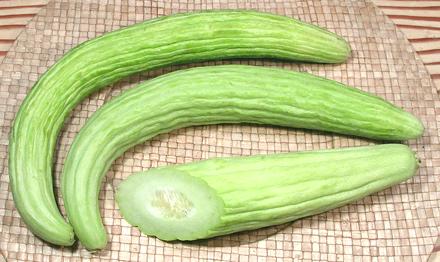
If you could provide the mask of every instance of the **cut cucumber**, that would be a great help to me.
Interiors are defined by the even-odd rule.
[[[412,177],[416,172],[418,164],[413,152],[406,145],[391,144],[353,148],[245,157],[212,159],[188,164],[157,168],[131,176],[121,184],[116,193],[116,199],[123,217],[131,224],[140,228],[143,233],[165,240],[196,240],[274,225],[280,224],[323,212],[349,203]]]
[[[142,232],[149,235],[154,235],[164,240],[171,240],[175,239],[177,234],[181,240],[188,240],[201,238],[207,234],[209,229],[213,227],[220,222],[220,218],[223,212],[223,201],[218,197],[216,193],[207,183],[200,179],[195,177],[189,176],[184,172],[175,170],[157,170],[151,170],[147,176],[139,175],[132,176],[126,183],[122,183],[116,196],[124,211],[124,215],[130,218],[130,223],[139,226]]]

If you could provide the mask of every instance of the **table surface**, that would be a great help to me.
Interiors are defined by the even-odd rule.
[[[409,41],[424,63],[433,81],[440,93],[440,0],[418,0],[414,1],[406,0],[372,0],[396,25],[399,29],[403,31]],[[7,53],[10,47],[23,29],[32,18],[41,8],[47,4],[48,0],[0,0],[0,62]],[[429,261],[440,261],[440,237],[434,249]]]

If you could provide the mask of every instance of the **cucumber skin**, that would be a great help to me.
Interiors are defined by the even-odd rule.
[[[407,146],[399,144],[386,144],[382,145],[327,150],[227,158],[216,158],[192,163],[155,168],[131,176],[121,184],[120,188],[124,187],[124,191],[117,189],[116,198],[124,219],[132,225],[139,227],[144,234],[155,236],[165,241],[178,240],[194,240],[214,237],[241,231],[256,229],[288,222],[327,211],[347,204],[411,178],[416,172],[418,163],[414,153]],[[141,224],[142,219],[135,211],[142,209],[133,202],[120,200],[128,197],[122,194],[131,194],[144,189],[146,185],[140,186],[143,176],[169,174],[174,172],[177,176],[186,175],[201,179],[216,195],[213,201],[221,201],[218,205],[224,208],[218,211],[217,224],[206,230],[200,231],[189,237],[183,237],[174,232],[163,232],[150,229],[148,224]],[[130,187],[130,182],[133,178],[138,182]]]
[[[406,180],[415,175],[418,167],[418,161],[414,153],[406,145],[398,144],[387,144],[383,145],[310,152],[305,152],[265,156],[256,156],[242,159],[238,158],[218,159],[208,160],[201,164],[196,163],[178,167],[176,169],[200,178],[216,191],[223,200],[225,206],[224,213],[221,218],[222,222],[210,231],[204,238],[206,238],[281,224],[324,212],[347,204]]]
[[[92,93],[124,77],[137,72],[175,64],[216,59],[241,58],[270,58],[328,63],[337,63],[345,61],[350,53],[350,48],[344,40],[336,35],[320,28],[285,17],[251,11],[213,11],[208,12],[181,14],[159,18],[109,33],[81,44],[70,51],[44,74],[34,86],[17,113],[10,137],[9,156],[9,169],[10,183],[15,205],[24,221],[32,232],[41,238],[51,243],[64,246],[73,244],[74,238],[71,226],[65,222],[59,211],[54,198],[52,179],[52,164],[57,137],[67,116],[76,105]],[[179,32],[174,35],[169,32]]]
[[[252,123],[316,129],[376,138],[403,139],[417,137],[423,132],[423,126],[414,116],[377,97],[333,81],[307,74],[278,69],[252,66],[229,65],[225,66],[202,67],[179,71],[155,78],[125,92],[103,106],[89,119],[76,137],[67,156],[61,180],[63,197],[68,217],[78,238],[87,249],[100,249],[106,246],[106,234],[100,218],[98,196],[101,182],[112,162],[127,149],[159,134],[187,126],[226,123]]]

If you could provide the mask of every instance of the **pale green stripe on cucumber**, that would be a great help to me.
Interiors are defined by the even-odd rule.
[[[227,123],[251,123],[320,130],[379,139],[397,140],[415,138],[423,134],[423,126],[417,118],[384,100],[375,96],[333,81],[307,74],[272,68],[238,65],[225,66],[201,67],[178,71],[147,81],[132,89],[126,91],[103,106],[89,119],[76,137],[67,156],[62,176],[62,192],[69,221],[82,244],[89,249],[99,249],[105,247],[107,239],[99,212],[98,197],[101,182],[112,162],[127,149],[159,134],[187,126]]]
[[[137,227],[145,234],[158,237],[163,240],[192,240],[201,239],[280,224],[320,213],[339,207],[406,180],[415,174],[418,164],[414,154],[407,146],[399,144],[387,144],[385,145],[318,151],[255,156],[211,159],[193,163],[152,169],[146,172],[133,175],[121,183],[116,194],[116,199],[121,212],[126,221]]]
[[[252,11],[215,11],[172,15],[151,20],[109,33],[81,44],[71,50],[45,73],[34,86],[22,104],[16,118],[11,132],[9,151],[9,168],[10,184],[15,204],[22,218],[32,232],[50,243],[61,245],[70,245],[75,241],[72,229],[59,212],[53,193],[52,170],[54,151],[58,135],[66,118],[74,107],[86,97],[104,87],[136,72],[177,64],[218,59],[243,58],[269,58],[326,63],[339,63],[345,61],[350,53],[349,45],[340,37],[326,30],[286,17]]]

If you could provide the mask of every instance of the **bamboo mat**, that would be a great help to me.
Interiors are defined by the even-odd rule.
[[[96,1],[78,1],[56,0],[46,5],[46,1],[0,1],[0,54],[5,57],[0,69],[0,119],[3,123],[0,147],[1,170],[0,185],[0,252],[11,261],[71,260],[90,259],[130,261],[143,260],[246,261],[290,261],[294,260],[339,261],[384,259],[426,261],[433,248],[438,234],[439,218],[439,191],[436,187],[440,181],[439,126],[440,103],[438,93],[429,78],[439,82],[440,42],[440,1],[374,1],[395,22],[405,35],[396,30],[394,25],[368,1],[245,1],[177,1],[126,1],[120,0]],[[6,155],[7,135],[13,117],[26,92],[45,69],[71,47],[89,38],[141,20],[176,12],[197,9],[228,8],[226,7],[259,9],[294,17],[326,27],[348,39],[354,50],[352,59],[346,64],[338,66],[324,65],[294,65],[287,63],[240,61],[246,63],[270,66],[280,66],[290,69],[310,72],[346,83],[377,94],[418,115],[427,127],[425,137],[410,144],[418,153],[423,162],[417,177],[410,181],[345,207],[284,226],[266,229],[219,238],[200,244],[171,244],[143,236],[123,221],[115,208],[112,188],[132,172],[153,166],[185,162],[217,156],[254,154],[361,145],[369,141],[327,134],[265,127],[229,125],[183,129],[157,138],[133,149],[117,160],[105,185],[101,199],[105,220],[111,239],[108,249],[92,256],[80,247],[56,249],[33,237],[24,226],[14,208],[8,186]],[[177,67],[154,73],[136,76],[94,96],[76,109],[61,138],[56,169],[59,170],[73,135],[96,108],[131,84]],[[41,13],[33,19],[16,43],[12,44],[18,35],[41,8]]]

